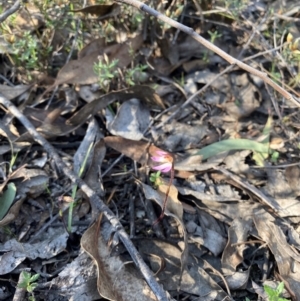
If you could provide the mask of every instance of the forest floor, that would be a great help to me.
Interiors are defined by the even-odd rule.
[[[172,26],[168,20],[159,19],[138,8],[117,1],[71,0],[35,1],[0,1],[0,300],[118,300],[183,300],[187,301],[232,300],[300,300],[300,101],[300,6],[296,1],[176,0],[171,1],[153,0],[144,2],[160,13],[192,29],[184,32]],[[206,47],[199,42],[199,35],[209,42]]]

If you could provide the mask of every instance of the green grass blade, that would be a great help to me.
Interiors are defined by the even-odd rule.
[[[69,210],[68,213],[68,232],[71,233],[72,227],[72,221],[74,205],[74,201],[76,196],[77,189],[77,185],[74,185],[72,188],[72,197],[73,201],[70,204]],[[94,144],[92,143],[91,143],[87,151],[86,155],[79,171],[79,177],[81,177],[84,170],[86,166],[88,157],[89,157],[91,151]]]

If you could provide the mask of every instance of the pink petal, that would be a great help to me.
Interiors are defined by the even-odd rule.
[[[165,173],[170,171],[172,168],[172,164],[170,163],[166,163],[153,167],[152,168],[152,169],[157,170],[158,170]]]
[[[169,155],[168,154],[168,153],[164,151],[160,150],[157,150],[156,153],[161,156]]]
[[[165,158],[164,157],[154,156],[155,157],[151,157],[151,161],[152,160],[156,162],[164,162],[165,160]]]

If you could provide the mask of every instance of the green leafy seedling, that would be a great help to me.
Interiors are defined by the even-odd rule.
[[[34,301],[35,299],[33,293],[34,289],[37,287],[37,283],[36,282],[38,279],[40,275],[38,274],[30,275],[32,274],[26,271],[22,271],[21,274],[22,281],[18,284],[18,287],[21,288],[26,289],[27,292],[31,294],[32,294],[29,298],[30,301]]]
[[[269,300],[270,301],[288,301],[290,300],[280,297],[283,292],[284,288],[284,283],[282,282],[276,287],[278,288],[274,289],[266,285],[264,285],[264,290],[268,296]]]
[[[126,70],[125,75],[125,79],[126,83],[130,86],[134,86],[137,82],[144,82],[144,78],[145,80],[147,78],[147,74],[144,71],[149,67],[146,65],[138,65],[138,66]]]
[[[219,34],[217,30],[213,32],[208,30],[208,34],[210,35],[210,41],[213,45],[216,40],[217,39],[223,36],[221,35],[223,34]],[[203,60],[204,61],[208,62],[209,58],[208,59],[209,51],[207,50],[204,55]]]
[[[160,175],[161,175],[161,171],[158,171],[154,173],[151,173],[150,178],[150,182],[152,182],[156,187],[160,185],[161,184],[161,180]]]
[[[118,60],[114,60],[110,62],[108,57],[104,53],[103,59],[99,59],[99,61],[98,62],[94,64],[94,71],[97,76],[98,76],[99,82],[100,87],[107,93],[108,93],[110,82],[117,76],[118,72],[117,70]]]

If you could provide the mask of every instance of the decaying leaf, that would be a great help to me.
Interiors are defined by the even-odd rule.
[[[82,252],[69,264],[59,273],[57,277],[51,280],[50,285],[50,289],[44,292],[44,300],[59,300],[63,295],[69,299],[67,300],[79,301],[83,301],[98,300],[100,297],[97,288],[97,275],[95,266],[91,258],[84,252]]]
[[[142,256],[147,258],[153,271],[161,270],[157,275],[160,282],[167,291],[174,291],[178,290],[178,278],[181,272],[180,264],[181,256],[181,251],[178,246],[165,241],[154,239],[139,239],[134,242]],[[220,301],[225,299],[228,296],[212,277],[213,273],[208,272],[214,270],[208,263],[201,259],[196,258],[195,254],[190,254],[187,259],[187,265],[183,270],[180,288],[183,291],[198,296],[202,300],[208,301],[211,300],[216,300]],[[161,260],[165,266],[160,269]]]
[[[267,243],[274,256],[278,266],[279,272],[282,278],[288,283],[289,287],[292,291],[296,300],[300,298],[299,284],[300,282],[300,258],[299,254],[295,252],[287,242],[286,238],[282,230],[271,215],[271,214],[262,209],[255,211],[254,218],[254,222],[260,237]]]
[[[20,264],[26,259],[26,257],[23,252],[13,251],[5,253],[1,256],[0,257],[0,275],[4,275],[9,273],[11,272]]]
[[[1,259],[2,263],[1,266],[6,267],[1,271],[5,274],[13,270],[16,266],[9,263],[14,256],[19,264],[27,258],[31,260],[38,258],[44,259],[48,259],[53,257],[65,250],[68,237],[68,233],[60,228],[50,235],[50,237],[45,240],[38,243],[31,244],[29,243],[21,243],[13,239],[9,240],[3,244],[0,244],[0,252],[5,252]]]
[[[11,100],[21,95],[27,91],[31,88],[32,88],[32,85],[20,85],[11,87],[11,86],[4,85],[0,85],[0,93],[2,93],[7,99]]]
[[[191,195],[195,197],[200,200],[208,201],[213,202],[235,202],[239,200],[241,199],[236,197],[237,196],[231,197],[229,197],[221,195],[212,195],[202,192],[197,191],[184,187],[180,187],[178,186],[177,188],[179,192],[183,195]]]
[[[104,108],[110,104],[116,101],[122,102],[128,100],[132,98],[136,98],[150,106],[155,106],[164,107],[163,103],[161,99],[155,92],[151,87],[135,85],[135,86],[127,89],[121,90],[117,92],[112,92],[105,95],[100,98],[93,101],[87,104],[66,122],[66,123],[74,126],[78,126],[84,123],[90,115],[95,114],[100,110]]]
[[[71,126],[73,125],[66,124],[66,120],[61,115],[63,108],[58,108],[48,111],[35,108],[26,107],[24,113],[29,119],[37,129],[42,134],[49,139],[50,138],[65,135],[73,131],[77,127]],[[26,141],[32,139],[28,133],[24,133],[21,137],[17,139],[17,142],[22,141]]]
[[[190,236],[191,241],[196,243],[207,248],[214,256],[218,256],[224,249],[226,242],[225,238],[220,235],[221,234],[217,232],[209,228],[210,227],[205,228],[205,231],[193,221],[189,221],[186,225],[187,232],[189,233],[189,238]]]
[[[25,196],[22,197],[22,198],[17,201],[12,205],[7,213],[4,217],[0,222],[0,226],[3,226],[7,225],[12,222],[18,217],[20,209],[25,199]]]
[[[160,131],[156,134],[158,139],[155,139],[156,143],[162,145],[162,147],[172,152],[176,152],[178,150],[193,148],[193,146],[198,145],[205,135],[209,133],[208,127],[206,125],[200,124],[196,122],[192,124],[187,124],[180,122],[172,121],[171,123],[164,125]]]
[[[177,43],[172,43],[169,39],[165,38],[166,39],[158,40],[158,42],[164,56],[165,57],[170,61],[171,65],[174,65],[178,63],[179,59],[179,55],[178,50]]]
[[[107,136],[104,139],[106,145],[116,150],[135,161],[139,162],[141,164],[147,164],[149,157],[148,150],[149,152],[150,143],[147,143],[143,141],[136,141],[127,139],[120,137]]]
[[[113,4],[101,5],[97,5],[87,6],[83,8],[75,10],[72,11],[75,12],[79,12],[84,13],[91,14],[99,16],[103,16],[112,12],[112,10],[113,10],[119,7],[119,5],[115,3]]]
[[[298,194],[300,193],[300,170],[299,166],[290,166],[289,168],[288,166],[285,172],[285,176],[291,188]]]
[[[133,98],[123,103],[118,110],[117,114],[113,117],[108,108],[106,111],[107,128],[111,134],[122,137],[127,139],[136,140],[140,140],[144,137],[144,133],[150,123],[150,112],[148,108],[144,105],[137,99]]]
[[[105,144],[103,139],[102,139],[97,142],[96,142],[92,151],[92,158],[90,166],[85,175],[84,180],[97,194],[102,195],[104,194],[104,190],[101,184],[100,179],[101,175],[98,173],[100,172],[102,163],[106,153],[106,149]]]
[[[121,68],[125,67],[131,62],[130,51],[135,51],[140,48],[143,40],[141,35],[139,35],[134,38],[129,40],[123,44],[117,44],[113,47],[108,47],[105,49],[98,49],[90,54],[75,60],[69,62],[60,70],[58,74],[54,85],[56,86],[65,83],[69,83],[85,85],[96,83],[98,80],[98,75],[94,71],[94,64],[98,62],[100,54],[106,53],[110,62],[114,60],[118,60],[118,67]],[[109,51],[112,54],[108,55]]]
[[[170,192],[166,206],[165,215],[172,217],[180,224],[183,238],[183,244],[181,256],[181,271],[178,277],[178,287],[180,287],[181,278],[187,262],[188,250],[187,236],[186,229],[183,223],[182,219],[183,209],[181,203],[177,199],[177,195],[178,193],[174,185]],[[163,208],[164,198],[165,200],[165,194],[159,192],[155,190],[150,186],[143,183],[141,183],[145,196],[148,200],[153,200]],[[167,191],[167,186],[163,184],[164,188],[160,188],[164,191]]]
[[[237,266],[242,263],[244,259],[243,256],[243,251],[248,247],[243,243],[247,241],[248,236],[251,229],[252,219],[250,216],[244,216],[242,217],[236,217],[231,224],[228,230],[228,241],[226,246],[222,255],[222,271],[227,275],[235,275]],[[240,287],[245,284],[241,283]]]
[[[89,169],[91,158],[91,154],[87,152],[92,150],[91,149],[94,143],[95,142],[99,141],[99,139],[103,137],[99,129],[99,127],[95,119],[92,119],[89,124],[86,134],[75,154],[74,157],[74,170],[76,174],[80,175],[84,174],[84,172],[88,167]]]
[[[113,301],[138,300],[152,300],[156,300],[155,296],[149,288],[145,281],[141,279],[140,275],[135,268],[132,263],[123,262],[120,258],[111,256],[105,237],[108,239],[112,230],[111,225],[108,223],[103,224],[99,233],[97,223],[96,223],[88,229],[83,235],[81,241],[82,248],[94,259],[98,270],[98,274],[97,287],[100,295],[105,298]]]

